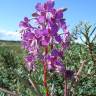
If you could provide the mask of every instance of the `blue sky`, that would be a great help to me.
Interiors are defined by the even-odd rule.
[[[32,12],[36,11],[34,7],[37,2],[44,2],[47,0],[0,0],[0,39],[7,40],[20,40],[20,35],[18,31],[16,33],[16,30],[19,30],[19,26],[18,28],[19,23],[24,17],[25,16],[31,17]],[[68,8],[68,9],[64,14],[64,15],[67,20],[67,24],[69,25],[69,29],[72,30],[70,29],[82,20],[87,21],[88,21],[93,24],[95,24],[96,22],[96,0],[54,0],[56,1],[55,3],[55,7],[58,8]]]

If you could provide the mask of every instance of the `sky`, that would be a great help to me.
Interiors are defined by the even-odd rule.
[[[35,11],[35,8],[34,8],[37,2],[42,2],[42,3],[46,1],[47,0],[0,0],[0,39],[5,40],[20,40],[20,35],[19,30],[20,30],[19,26],[19,22],[26,16],[30,18],[31,18],[31,14]],[[96,22],[96,0],[55,0],[55,7],[58,8],[68,8],[68,9],[64,14],[64,18],[66,18],[67,24],[69,28],[70,32],[72,28],[81,21],[87,21],[91,23],[91,24],[95,24]]]

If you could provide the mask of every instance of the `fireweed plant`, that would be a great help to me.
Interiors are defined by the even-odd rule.
[[[28,55],[24,58],[25,62],[25,65],[29,72],[31,71],[35,71],[37,65],[35,64],[38,60],[42,62],[44,69],[43,67],[44,73],[44,84],[46,91],[46,96],[50,96],[50,94],[48,90],[47,79],[47,75],[48,71],[53,70],[50,72],[55,72],[60,74],[63,76],[64,76],[66,82],[66,79],[71,77],[72,76],[72,72],[71,70],[67,70],[62,60],[62,59],[64,56],[64,54],[69,47],[70,41],[70,34],[67,28],[66,22],[64,17],[63,16],[63,12],[67,11],[66,10],[66,7],[65,9],[61,8],[59,9],[55,9],[54,6],[55,2],[52,0],[47,0],[44,4],[38,3],[37,3],[35,7],[36,10],[37,11],[32,14],[32,18],[30,19],[27,17],[25,17],[23,21],[21,21],[19,26],[21,27],[21,33],[22,45],[25,50],[27,50]],[[64,96],[67,96],[67,86],[65,81]],[[34,25],[31,21],[35,20],[35,27]],[[60,32],[61,28],[63,30],[62,33]],[[42,52],[41,50],[42,48]]]

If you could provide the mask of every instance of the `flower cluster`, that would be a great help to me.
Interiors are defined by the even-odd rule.
[[[35,7],[37,11],[32,14],[32,18],[30,19],[26,17],[25,17],[23,21],[20,22],[20,27],[22,27],[22,43],[23,47],[27,50],[28,54],[29,55],[25,57],[26,66],[29,71],[33,70],[33,72],[36,68],[35,62],[38,60],[45,62],[46,62],[47,66],[47,70],[54,70],[56,72],[63,73],[65,72],[65,68],[63,63],[62,58],[64,56],[64,52],[68,49],[70,41],[70,34],[68,30],[67,29],[66,21],[64,17],[63,19],[63,12],[67,10],[65,9],[55,9],[54,6],[55,2],[52,0],[48,0],[45,4],[37,3]],[[34,27],[34,23],[32,26],[31,21],[34,19],[36,25]],[[63,30],[60,32],[61,28]]]

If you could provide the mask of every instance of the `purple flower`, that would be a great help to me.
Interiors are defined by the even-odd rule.
[[[49,42],[45,41],[47,40],[42,40],[42,46],[48,46]]]
[[[54,0],[48,0],[45,4],[45,6],[44,6],[47,11],[51,11],[53,9],[54,5]]]
[[[32,41],[34,37],[34,34],[31,32],[24,32],[22,36],[22,44],[25,49],[28,49],[31,45]]]
[[[62,57],[64,56],[64,52],[63,51],[59,51],[59,56]]]
[[[49,34],[49,33],[48,29],[45,29],[41,30],[43,35],[46,36],[50,35]]]
[[[57,33],[59,29],[60,28],[56,25],[58,24],[53,23],[55,24],[51,24],[51,33],[50,31],[51,36],[53,36],[57,35]]]
[[[55,40],[59,43],[63,42],[62,41],[61,37],[62,36],[59,35],[55,36]]]
[[[38,48],[39,50],[38,46],[37,41],[35,37],[34,33],[30,32],[24,32],[22,38],[22,42],[23,48],[25,48],[28,52],[34,54],[32,55],[37,55],[38,53]]]
[[[35,7],[37,11],[44,11],[44,5],[40,3],[37,3]]]
[[[35,34],[36,38],[39,38],[43,36],[48,36],[49,34],[48,29],[43,29],[41,30],[35,30]]]
[[[35,34],[36,38],[38,38],[42,37],[42,31],[39,30],[35,30]]]
[[[27,24],[29,21],[30,20],[26,17],[25,16],[24,20]]]
[[[19,23],[20,28],[21,27],[25,27],[23,28],[28,27],[28,24],[26,22],[22,21]]]
[[[41,40],[43,46],[48,46],[50,42],[50,37],[46,36],[42,38],[42,42]]]
[[[65,31],[65,42],[70,41],[70,34],[68,30],[66,33]]]
[[[31,63],[32,62],[27,62],[25,65],[25,66],[29,72],[31,71],[35,71],[36,69],[36,65]]]
[[[65,72],[65,68],[63,63],[62,62],[62,58],[66,49],[68,49],[70,42],[69,44],[70,39],[70,35],[67,29],[66,23],[64,17],[63,19],[63,15],[64,9],[55,9],[54,6],[55,3],[54,0],[47,0],[44,4],[38,3],[36,4],[35,9],[36,7],[36,12],[35,12],[31,15],[34,16],[30,19],[26,17],[25,17],[23,21],[19,22],[21,23],[19,24],[22,29],[22,41],[23,49],[24,47],[27,51],[29,55],[25,57],[26,66],[28,70],[28,71],[32,70],[36,68],[35,61],[38,60],[42,61],[47,62],[47,66],[49,70],[53,70],[53,71],[61,73]],[[59,29],[63,29],[63,36],[59,35]],[[45,52],[46,46],[49,52],[45,53],[44,50]],[[60,46],[58,49],[56,44],[59,44]],[[47,57],[44,55],[46,53]],[[50,49],[50,45],[52,45],[51,47]],[[34,24],[35,21],[36,24]],[[34,22],[33,21],[34,19]]]
[[[51,59],[51,58],[47,60],[47,64],[48,70],[53,71],[55,70],[55,68],[54,64]]]
[[[60,73],[64,73],[65,69],[64,64],[59,60],[54,63],[55,69],[56,72]]]
[[[59,20],[63,18],[63,9],[58,9],[60,10],[57,10],[55,17],[58,21],[59,18]]]
[[[34,61],[34,56],[30,54],[31,55],[26,56],[25,59],[26,62],[30,62]]]
[[[64,54],[63,53],[65,52],[61,51],[57,50],[59,49],[53,49],[51,53],[51,56],[58,57],[63,57]]]
[[[20,27],[24,29],[30,28],[34,28],[27,22],[23,21],[22,20],[19,24]]]
[[[62,45],[62,46],[64,50],[65,52],[67,48],[68,50],[70,43],[71,42],[64,42]]]
[[[28,70],[30,73],[31,70],[35,71],[35,67],[34,60],[34,56],[33,55],[29,55],[25,57],[25,64],[26,62],[25,66]]]
[[[32,14],[33,17],[38,17],[39,15],[39,14],[35,12],[35,13]]]
[[[71,70],[66,70],[65,73],[65,77],[69,79],[72,79],[74,75],[74,72]]]
[[[35,5],[36,10],[41,12],[44,11],[51,11],[53,9],[54,5],[54,1],[52,0],[48,0],[47,2],[43,4],[39,3],[37,3],[36,7]]]
[[[33,33],[29,31],[30,32],[24,32],[22,38],[24,40],[33,40],[34,36],[34,33]]]
[[[59,23],[60,27],[64,30],[68,28],[67,27],[66,24],[65,19],[60,19],[58,23]]]
[[[48,70],[53,71],[55,68],[53,58],[53,56],[49,55],[45,55],[44,58],[45,56],[44,61],[48,63],[47,64]]]
[[[37,23],[41,24],[45,22],[45,16],[38,16],[37,21]]]
[[[65,70],[64,64],[61,62],[63,61],[61,61],[55,57],[51,55],[46,55],[44,59],[44,61],[46,61],[47,62],[48,70],[53,71],[60,73],[62,73],[63,74]]]
[[[53,49],[51,53],[52,56],[57,56],[55,57],[59,56],[59,53],[57,49]]]

